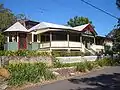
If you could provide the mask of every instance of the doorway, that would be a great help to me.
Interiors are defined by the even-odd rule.
[[[27,49],[27,47],[26,36],[27,36],[26,33],[19,33],[19,40],[18,45],[19,49]]]

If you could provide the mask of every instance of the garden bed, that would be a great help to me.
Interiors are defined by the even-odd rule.
[[[87,73],[93,70],[95,70],[103,68],[105,66],[111,66],[120,65],[120,62],[116,62],[115,60],[108,59],[104,58],[106,59],[96,61],[94,62],[85,62],[69,64],[64,64],[57,62],[55,62],[53,67],[45,67],[47,66],[41,63],[39,64],[36,63],[35,65],[28,64],[16,65],[11,65],[13,66],[10,65],[8,69],[12,75],[12,77],[9,82],[11,85],[18,86],[23,88],[37,85],[41,85],[51,83],[56,81],[70,78],[75,76],[79,76]],[[16,90],[16,87],[15,88]]]

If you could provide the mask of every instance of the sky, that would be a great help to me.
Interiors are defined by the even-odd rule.
[[[0,0],[0,3],[3,3],[5,7],[10,9],[15,14],[21,14],[21,13],[26,15],[26,17],[32,20],[38,21],[42,22],[42,21],[54,23],[59,24],[63,24],[65,25],[69,19],[74,17],[75,16],[79,16],[88,17],[92,22],[95,27],[96,32],[97,30],[98,35],[102,35],[102,36],[106,35],[113,29],[115,24],[117,24],[117,20],[114,18],[101,12],[90,6],[84,3],[80,0]],[[120,10],[116,7],[115,2],[117,0],[84,0],[86,1],[104,10],[105,10],[110,13],[118,17],[120,17]]]

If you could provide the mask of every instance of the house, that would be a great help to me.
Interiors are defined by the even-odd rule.
[[[45,22],[36,23],[36,25],[34,25],[30,28],[27,28],[26,30],[26,26],[21,24],[20,22],[16,22],[15,24],[10,27],[6,30],[4,32],[6,36],[6,42],[4,46],[4,49],[7,50],[17,50],[21,49],[32,50],[38,50],[53,51],[55,50],[60,51],[64,50],[65,51],[80,51],[85,52],[87,51],[92,53],[93,54],[102,50],[103,52],[104,50],[104,45],[107,44],[111,46],[112,48],[112,40],[104,37],[98,36],[97,32],[95,30],[92,26],[91,24],[87,24],[79,26],[73,27],[72,27],[61,25]]]

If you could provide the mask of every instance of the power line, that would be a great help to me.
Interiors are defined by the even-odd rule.
[[[118,20],[119,21],[120,21],[120,17],[119,19],[118,17],[113,15],[114,14],[109,13],[106,11],[100,8],[99,8],[92,4],[87,2],[88,1],[81,0],[81,1],[94,8],[110,16]]]

